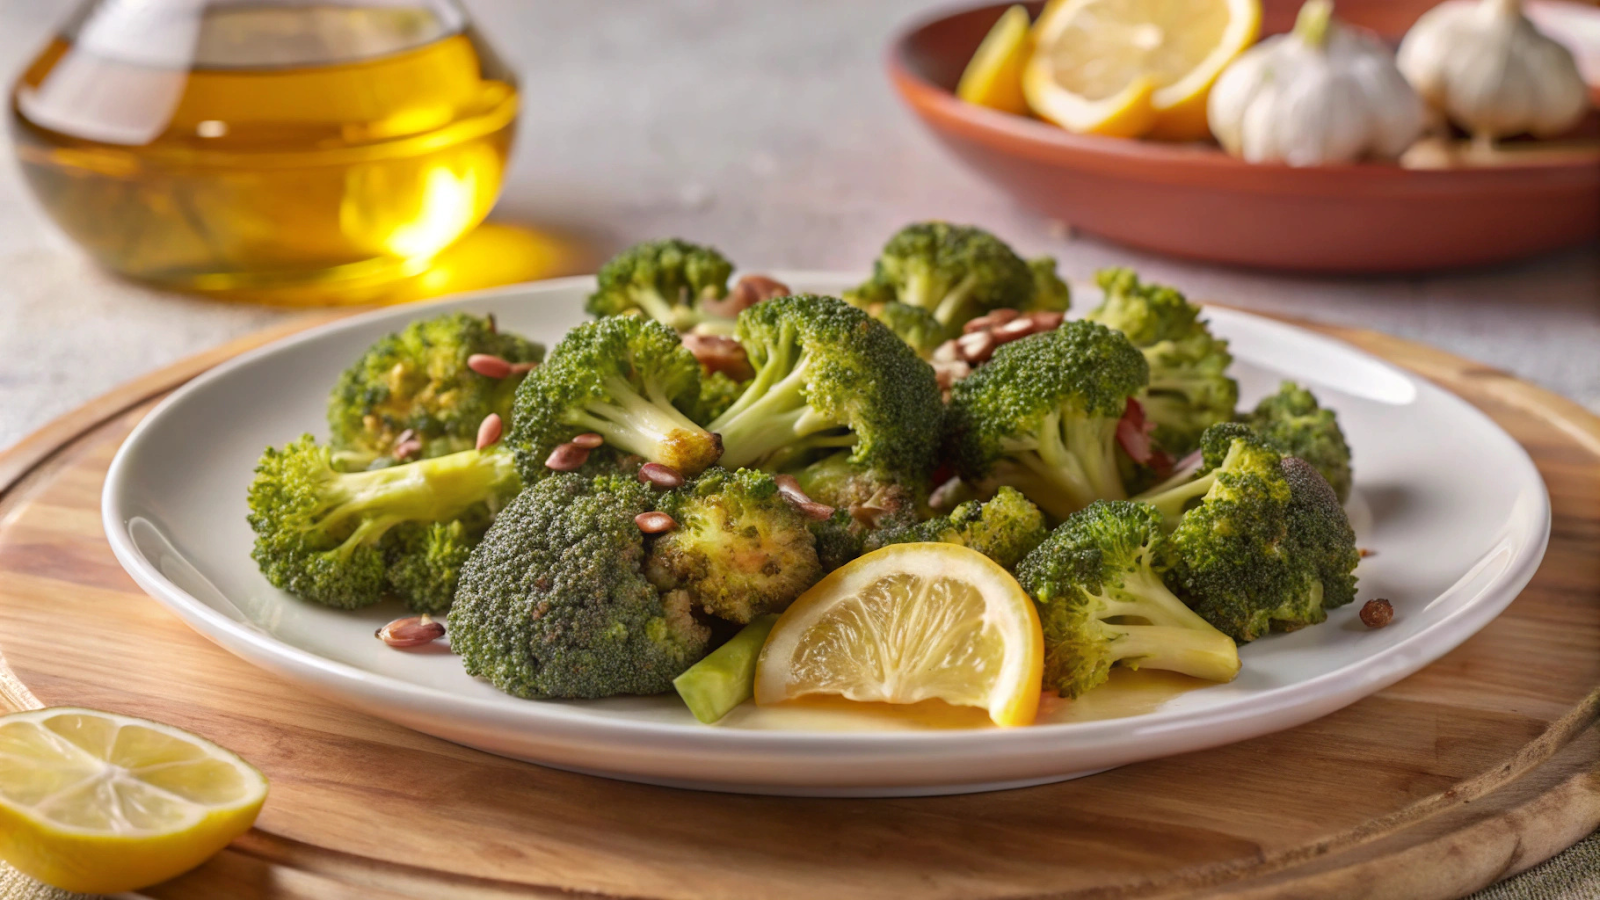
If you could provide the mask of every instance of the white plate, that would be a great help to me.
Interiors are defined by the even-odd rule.
[[[402,612],[394,606],[344,613],[300,601],[269,586],[251,562],[245,495],[259,453],[307,432],[324,435],[324,399],[336,376],[368,343],[416,318],[453,308],[495,314],[504,327],[552,344],[579,320],[592,279],[575,278],[467,296],[430,306],[388,309],[318,328],[243,355],[193,380],[153,411],[127,439],[110,468],[103,496],[104,525],[117,558],[140,585],[195,630],[246,660],[340,703],[465,745],[552,766],[647,782],[730,791],[809,795],[911,795],[995,789],[1055,781],[1131,762],[1224,744],[1305,723],[1383,688],[1447,653],[1495,617],[1530,579],[1542,556],[1550,527],[1546,486],[1524,451],[1489,419],[1453,395],[1341,343],[1241,312],[1210,310],[1214,329],[1231,340],[1245,400],[1251,403],[1285,377],[1301,380],[1337,410],[1355,451],[1356,490],[1350,508],[1361,546],[1378,551],[1360,565],[1361,598],[1389,597],[1398,612],[1392,625],[1376,632],[1359,624],[1356,604],[1334,611],[1325,625],[1265,638],[1242,648],[1243,671],[1232,684],[1204,686],[1175,677],[1124,676],[1076,703],[1052,703],[1034,727],[950,729],[950,722],[918,713],[883,718],[827,708],[772,712],[741,708],[716,728],[696,724],[674,695],[564,703],[519,700],[468,677],[446,648],[398,653],[373,638],[374,628]],[[834,292],[856,278],[818,273],[778,273],[791,286]],[[1089,308],[1091,291],[1081,291],[1077,307]]]

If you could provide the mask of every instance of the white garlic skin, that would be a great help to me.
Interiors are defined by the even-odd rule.
[[[1366,35],[1331,21],[1321,46],[1309,45],[1294,33],[1270,37],[1242,55],[1222,73],[1208,99],[1208,119],[1213,132],[1227,152],[1253,163],[1286,163],[1292,166],[1311,166],[1351,162],[1370,156],[1394,159],[1420,135],[1425,121],[1425,106],[1398,70],[1385,46]]]
[[[1398,55],[1398,67],[1426,101],[1475,136],[1490,139],[1526,133],[1545,138],[1571,129],[1589,107],[1588,89],[1569,50],[1543,34],[1522,14],[1518,0],[1449,0],[1425,13],[1403,38]]]

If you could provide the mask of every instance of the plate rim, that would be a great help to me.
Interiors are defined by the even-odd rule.
[[[1036,724],[1021,728],[920,731],[866,731],[750,730],[595,716],[563,704],[505,696],[471,697],[381,674],[314,654],[246,623],[235,621],[171,582],[134,544],[120,497],[138,441],[159,424],[166,411],[227,374],[296,345],[388,318],[416,318],[421,311],[485,301],[563,292],[593,283],[594,275],[581,275],[480,290],[418,303],[376,309],[307,328],[239,354],[189,379],[152,408],[123,440],[108,469],[101,497],[101,523],[118,562],[141,588],[188,627],[237,656],[352,707],[351,689],[389,704],[427,700],[429,705],[448,704],[459,727],[493,728],[533,722],[562,729],[540,735],[567,744],[646,738],[662,749],[790,750],[882,753],[902,749],[953,754],[982,748],[1004,754],[1037,752],[1045,744],[1071,736],[1090,744],[1159,733],[1166,742],[1190,734],[1189,751],[1298,726],[1362,699],[1437,661],[1490,623],[1518,596],[1543,561],[1552,527],[1548,487],[1525,449],[1494,420],[1459,396],[1380,357],[1330,336],[1236,308],[1206,305],[1207,315],[1238,319],[1353,354],[1436,395],[1496,431],[1515,452],[1516,462],[1538,487],[1535,508],[1527,512],[1530,539],[1485,592],[1493,593],[1391,646],[1321,675],[1253,694],[1246,710],[1230,707],[1152,712],[1098,721]],[[860,275],[836,270],[772,270],[774,276],[791,283],[850,283]],[[1270,725],[1241,734],[1206,735],[1233,718]],[[1410,651],[1425,641],[1433,647],[1412,661]],[[1460,579],[1429,603],[1463,588]],[[1341,680],[1349,682],[1343,689],[1319,690]],[[1365,670],[1365,677],[1351,678],[1352,670]],[[336,679],[334,688],[323,689],[328,678]]]

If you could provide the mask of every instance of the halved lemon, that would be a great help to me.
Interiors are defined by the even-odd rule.
[[[1223,69],[1256,40],[1260,25],[1260,0],[1051,0],[1033,30],[1034,49],[1024,69],[1023,84],[1027,101],[1037,114],[1072,131],[1128,137],[1149,136],[1170,139],[1198,139],[1207,136],[1206,99],[1211,86]]]
[[[0,857],[28,876],[66,890],[95,894],[123,892],[162,882],[193,868],[251,827],[267,794],[267,780],[239,757],[209,741],[174,727],[130,717],[79,708],[49,708],[0,716]]]
[[[1024,6],[1016,5],[1007,9],[995,22],[968,63],[957,86],[957,97],[970,103],[1020,115],[1028,114],[1028,106],[1022,92],[1021,73],[1027,57],[1030,18]]]
[[[908,704],[930,699],[985,709],[996,725],[1029,725],[1035,718],[1041,692],[1043,635],[1034,603],[1005,569],[972,549],[944,543],[909,543],[885,547],[839,568],[801,596],[779,619],[765,645],[756,672],[755,701],[762,706],[813,694],[834,694],[858,701]]]

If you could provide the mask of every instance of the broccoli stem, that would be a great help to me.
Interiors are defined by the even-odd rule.
[[[634,291],[632,297],[635,303],[652,318],[679,330],[691,327],[695,324],[693,312],[682,305],[672,302],[653,289],[641,288]]]
[[[935,318],[947,327],[964,322],[972,316],[966,314],[966,306],[973,290],[979,281],[975,275],[969,275],[950,289],[939,302],[933,311]]]
[[[805,386],[809,357],[804,356],[779,379],[774,380],[780,368],[776,360],[769,360],[739,399],[724,413],[706,427],[721,436],[725,450],[720,464],[731,469],[751,465],[779,451],[792,454],[818,447],[853,446],[855,435],[823,435],[818,433],[841,425],[837,420],[820,414],[806,403]]]
[[[445,521],[457,518],[472,506],[501,491],[517,479],[513,455],[497,448],[483,451],[471,450],[378,470],[335,475],[327,483],[324,493],[325,504],[317,526],[332,533],[353,516],[364,518],[335,552],[346,554],[363,545],[374,542],[395,525],[409,521]]]
[[[1015,486],[1053,517],[1061,519],[1099,499],[1122,499],[1126,497],[1115,455],[1116,419],[1058,410],[1045,416],[1038,432],[1028,440],[1007,442],[1003,449],[1021,468],[1002,476],[1001,481]]]
[[[1168,590],[1160,577],[1145,563],[1120,586],[1107,590],[1099,616],[1103,627],[1116,634],[1112,647],[1117,659],[1132,668],[1145,667],[1173,671],[1213,681],[1230,681],[1237,673],[1240,665],[1236,646],[1232,639],[1212,626]]]
[[[570,413],[564,421],[600,433],[609,445],[635,455],[677,466],[676,458],[697,455],[683,448],[711,441],[708,434],[674,406],[656,384],[646,381],[644,396],[625,378],[613,375],[603,380],[610,402],[594,401]]]
[[[1195,478],[1185,474],[1168,480],[1133,499],[1154,506],[1163,516],[1163,528],[1169,532],[1176,529],[1189,502],[1205,495],[1216,480],[1216,470]]]

